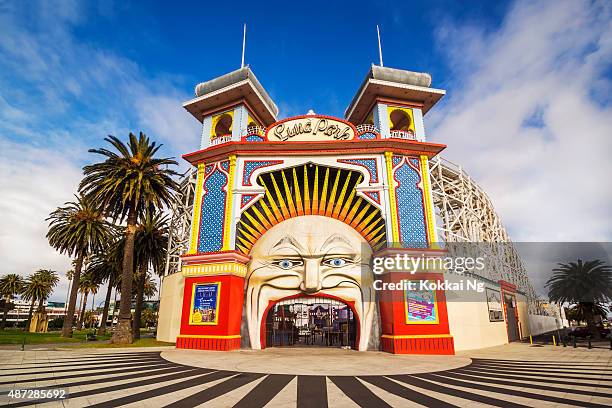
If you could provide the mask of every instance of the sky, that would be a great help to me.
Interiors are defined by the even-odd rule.
[[[385,66],[432,73],[434,87],[448,90],[445,98],[424,118],[428,140],[449,145],[442,156],[461,166],[486,190],[513,241],[612,241],[612,159],[612,64],[612,3],[587,1],[479,2],[427,1],[276,2],[114,2],[40,1],[18,2],[0,0],[0,245],[0,272],[26,275],[40,268],[51,268],[63,274],[69,267],[69,259],[48,247],[45,218],[54,208],[73,198],[84,165],[97,159],[86,149],[103,146],[107,134],[125,138],[129,132],[142,131],[163,145],[161,153],[178,158],[183,169],[188,168],[179,156],[198,149],[199,125],[180,105],[192,97],[195,85],[240,67],[242,24],[247,23],[246,60],[280,109],[281,118],[313,111],[341,117],[372,63],[378,63],[376,25],[380,25]],[[52,300],[64,300],[68,283],[63,277]]]

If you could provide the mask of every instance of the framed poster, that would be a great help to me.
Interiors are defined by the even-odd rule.
[[[439,316],[435,290],[411,290],[407,287],[404,291],[405,298],[404,300],[405,306],[406,324],[439,324]]]
[[[489,288],[485,288],[489,317],[490,322],[504,321],[503,312],[503,306],[501,302],[501,296],[500,292]]]
[[[218,316],[220,289],[221,282],[213,282],[211,283],[199,283],[193,285],[191,301],[189,324],[192,325],[218,325]]]

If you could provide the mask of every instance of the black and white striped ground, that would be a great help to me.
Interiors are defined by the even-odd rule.
[[[612,370],[607,361],[586,360],[579,362],[484,359],[475,359],[467,366],[456,369],[423,374],[376,376],[330,376],[286,375],[215,370],[178,364],[167,361],[157,352],[61,353],[56,357],[26,359],[18,363],[5,362],[0,364],[0,385],[2,393],[0,403],[15,407],[23,406],[108,407],[129,406],[164,407],[194,407],[200,405],[214,407],[342,407],[358,406],[371,408],[388,407],[425,406],[429,407],[462,406],[538,407],[551,406],[612,407]],[[6,390],[69,387],[69,399],[64,401],[13,400],[8,398]]]

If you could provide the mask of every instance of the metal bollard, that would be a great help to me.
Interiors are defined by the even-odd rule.
[[[563,347],[567,347],[567,338],[566,336],[562,336],[562,339]],[[612,346],[612,341],[611,343],[611,348]]]
[[[576,336],[573,336],[573,348],[576,348],[577,347],[576,342]]]
[[[612,335],[610,338],[610,350],[612,350]]]
[[[530,345],[533,345],[533,342],[532,335],[529,335]]]
[[[553,346],[557,346],[556,340],[554,335],[552,336]]]
[[[589,336],[588,341],[588,349],[592,349],[591,339]]]

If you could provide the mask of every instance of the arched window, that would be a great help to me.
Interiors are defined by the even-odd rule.
[[[396,109],[390,112],[391,130],[409,131],[411,129],[412,121],[411,116],[405,111],[400,109]]]
[[[231,134],[232,130],[232,125],[233,119],[231,115],[227,113],[224,113],[218,118],[214,127],[213,134],[214,137],[217,137]]]

